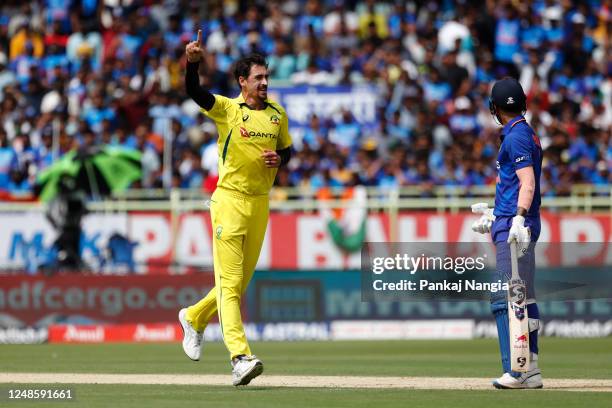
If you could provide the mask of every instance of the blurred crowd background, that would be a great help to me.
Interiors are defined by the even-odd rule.
[[[365,129],[349,110],[310,117],[308,128],[299,133],[290,165],[279,172],[277,185],[323,187],[361,185],[386,187],[418,185],[427,189],[437,185],[467,186],[495,184],[499,129],[488,112],[488,94],[493,81],[504,76],[518,77],[528,96],[528,119],[540,138],[545,152],[542,187],[543,195],[566,195],[577,183],[608,184],[612,181],[612,1],[344,1],[332,0],[234,1],[60,0],[28,1],[3,0],[0,6],[0,194],[3,200],[30,195],[38,173],[71,149],[101,144],[121,145],[143,151],[143,177],[133,188],[177,187],[213,190],[217,179],[216,127],[197,110],[184,91],[185,44],[194,39],[198,27],[203,30],[207,58],[201,66],[201,79],[213,92],[235,97],[239,92],[231,73],[234,60],[255,50],[268,56],[272,86],[315,85],[371,85],[377,92],[377,127]]]

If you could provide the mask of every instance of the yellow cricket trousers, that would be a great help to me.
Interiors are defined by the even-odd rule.
[[[246,290],[254,272],[259,257],[267,226],[269,215],[269,195],[246,195],[233,190],[218,187],[212,196],[210,209],[213,233],[212,237],[215,281],[215,286],[202,300],[188,308],[186,316],[196,330],[203,330],[217,311],[225,345],[230,353],[230,358],[243,354],[248,355],[252,354],[247,341],[243,327],[240,309],[242,295]]]

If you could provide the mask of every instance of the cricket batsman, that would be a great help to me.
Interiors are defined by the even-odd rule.
[[[210,210],[213,233],[213,248],[215,287],[198,303],[179,311],[179,320],[184,331],[183,350],[191,360],[198,361],[201,354],[203,332],[211,318],[217,313],[224,342],[230,354],[233,386],[245,385],[263,372],[263,363],[252,353],[246,338],[242,322],[240,307],[242,297],[254,272],[260,254],[269,217],[269,192],[273,184],[278,168],[289,161],[291,141],[286,112],[280,105],[267,99],[268,81],[267,61],[260,54],[252,54],[237,61],[233,74],[242,92],[235,99],[213,94],[199,84],[198,65],[203,59],[202,34],[199,29],[196,40],[186,45],[187,64],[185,82],[187,94],[201,107],[201,111],[215,122],[218,130],[219,164],[219,178],[216,189],[211,198]]]
[[[483,215],[472,226],[473,230],[482,234],[491,233],[496,249],[496,274],[494,281],[498,279],[507,282],[511,274],[510,242],[516,242],[520,277],[527,283],[527,310],[529,334],[529,370],[525,373],[511,372],[508,306],[505,291],[499,291],[491,294],[491,309],[496,321],[503,373],[501,377],[493,381],[494,387],[505,389],[530,388],[542,388],[543,384],[540,370],[538,366],[538,345],[539,313],[535,298],[534,283],[535,258],[534,249],[540,233],[540,179],[542,160],[542,150],[538,137],[523,116],[526,111],[526,97],[520,83],[512,78],[505,78],[496,82],[492,89],[489,101],[490,112],[503,128],[501,132],[501,143],[496,164],[498,172],[494,209],[488,209],[486,203],[479,203],[472,206],[472,211]]]

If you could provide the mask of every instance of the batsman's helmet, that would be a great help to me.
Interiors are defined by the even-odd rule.
[[[492,115],[497,117],[498,111],[502,111],[512,113],[521,114],[526,111],[526,96],[519,82],[515,78],[506,77],[496,82],[493,86],[489,100],[489,108]]]

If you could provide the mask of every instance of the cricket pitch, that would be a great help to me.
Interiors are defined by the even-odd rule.
[[[253,381],[249,387],[329,388],[356,388],[440,390],[493,390],[490,378],[429,377],[341,376],[289,376],[269,375],[265,374]],[[195,385],[226,386],[232,383],[229,375],[197,374],[110,374],[88,373],[0,373],[0,383],[39,384],[50,384],[54,383],[69,384],[122,384],[145,385]],[[571,391],[612,392],[612,380],[600,379],[548,379],[544,378],[544,390]]]

